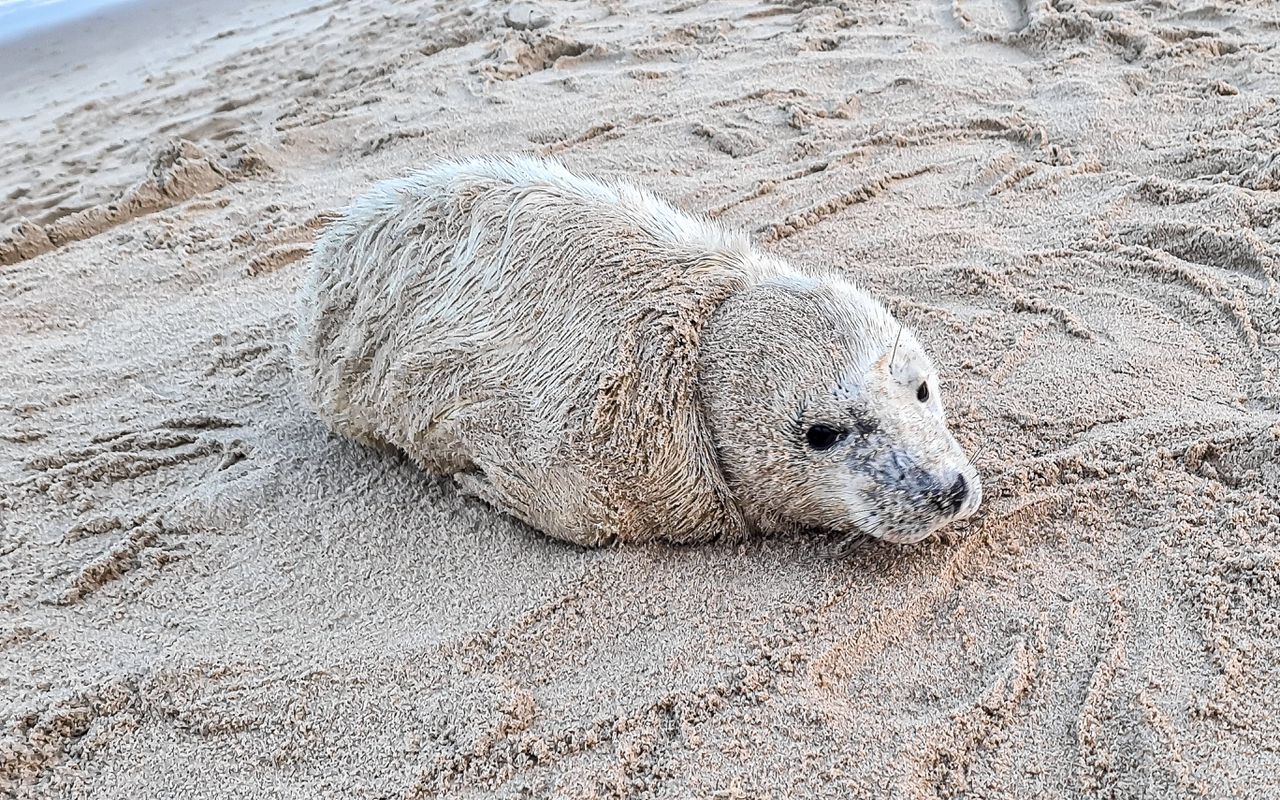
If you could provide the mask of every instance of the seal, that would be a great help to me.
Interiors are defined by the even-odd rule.
[[[426,470],[552,537],[588,546],[657,540],[688,543],[760,533],[811,532],[840,547],[865,536],[910,543],[976,511],[981,499],[980,479],[947,427],[935,370],[916,338],[870,295],[834,273],[802,271],[756,249],[745,235],[684,212],[631,183],[583,177],[550,160],[518,156],[442,161],[408,176],[378,184],[322,232],[309,259],[294,344],[295,367],[304,395],[330,429],[361,443],[404,452]]]

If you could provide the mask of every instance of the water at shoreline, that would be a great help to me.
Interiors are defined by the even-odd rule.
[[[8,41],[47,28],[75,20],[107,7],[128,3],[133,0],[0,0],[0,41]]]

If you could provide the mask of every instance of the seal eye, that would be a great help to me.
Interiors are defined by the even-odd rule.
[[[927,382],[921,382],[917,389],[916,396],[920,403],[924,403],[929,400],[930,394]]]
[[[810,427],[805,433],[806,442],[812,449],[820,451],[829,449],[848,436],[848,431],[834,428],[819,423]]]

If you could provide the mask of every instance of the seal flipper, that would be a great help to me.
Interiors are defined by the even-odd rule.
[[[583,524],[596,515],[589,516],[586,509],[577,509],[575,513],[565,514],[570,510],[575,499],[569,496],[564,504],[550,502],[545,488],[548,477],[547,471],[539,471],[539,480],[543,487],[543,491],[536,491],[534,485],[507,469],[494,468],[489,471],[477,470],[453,474],[453,478],[460,491],[505,512],[536,531],[549,533],[557,538],[587,547],[594,547],[610,543],[615,539],[603,525]]]
[[[562,452],[553,448],[563,437],[538,428],[537,404],[504,386],[475,378],[483,373],[453,359],[447,371],[439,368],[439,354],[403,358],[397,365],[390,389],[400,408],[399,418],[413,428],[401,432],[401,438],[410,443],[405,449],[429,471],[452,478],[461,491],[514,516],[526,525],[555,537],[586,546],[605,544],[615,538],[603,521],[607,517],[597,484],[565,461]],[[442,381],[442,376],[466,376]]]

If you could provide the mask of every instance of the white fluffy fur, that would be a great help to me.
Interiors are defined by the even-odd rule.
[[[796,335],[839,327],[852,333],[835,372],[859,372],[881,355],[897,326],[878,303],[842,281],[816,281],[757,251],[743,235],[686,214],[636,187],[578,177],[554,162],[523,158],[447,162],[376,187],[324,232],[313,253],[301,308],[295,355],[307,395],[331,428],[364,443],[401,449],[434,474],[453,477],[462,488],[555,537],[583,544],[662,538],[680,543],[740,534],[754,526],[782,527],[786,509],[763,508],[749,486],[733,486],[721,463],[773,458],[767,442],[739,441],[742,426],[721,420],[719,437],[702,405],[704,395],[722,396],[735,378],[712,365],[705,370],[700,345],[709,321],[727,299],[755,291],[765,298],[828,298],[839,319],[800,324],[794,316],[815,313],[812,301],[793,303],[780,315],[761,307],[779,333],[779,348],[761,368],[773,376],[782,407],[828,377],[791,375],[795,365],[813,363],[811,346]],[[723,329],[718,350],[731,362],[733,330]],[[770,491],[768,503],[792,503],[805,492],[796,486],[791,499]],[[704,373],[721,388],[699,385]],[[849,511],[848,497],[831,501]],[[825,509],[820,522],[839,514]]]

